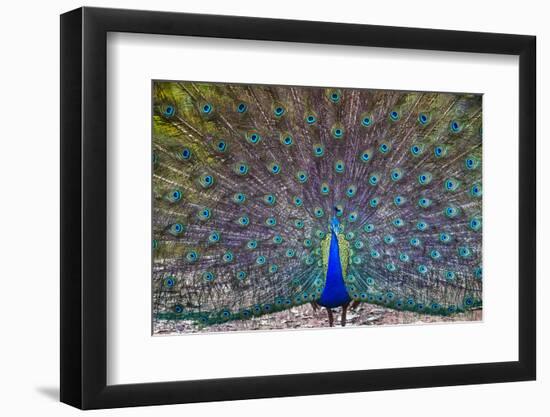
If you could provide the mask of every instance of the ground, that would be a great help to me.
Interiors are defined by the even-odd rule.
[[[160,320],[155,323],[156,330],[155,335],[162,335],[211,332],[245,331],[258,330],[319,328],[328,327],[328,320],[326,310],[322,308],[316,311],[308,304],[285,311],[259,317],[244,321],[234,321],[201,329],[189,321],[176,321]],[[415,324],[439,322],[473,321],[478,321],[482,319],[482,310],[478,309],[448,317],[428,315],[405,311],[398,311],[368,304],[362,304],[352,311],[348,311],[347,318],[347,326],[377,325]],[[335,324],[340,326],[341,308],[335,310]]]

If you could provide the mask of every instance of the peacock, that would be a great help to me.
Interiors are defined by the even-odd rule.
[[[327,310],[329,327],[334,325],[333,311],[341,308],[343,327],[346,323],[346,311],[365,302],[395,310],[447,317],[482,307],[482,95],[475,94],[172,81],[152,81],[152,295],[153,322],[185,320],[200,329],[227,322],[249,320],[307,304]]]

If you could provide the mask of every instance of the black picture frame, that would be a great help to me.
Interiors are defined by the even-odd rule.
[[[536,38],[531,36],[302,21],[95,8],[83,7],[61,16],[61,360],[61,401],[82,409],[88,409],[336,393],[534,380],[536,376],[536,95]],[[107,274],[106,270],[107,216],[107,183],[106,42],[108,32],[119,32],[278,41],[515,55],[519,57],[519,331],[519,361],[454,365],[247,377],[107,386]]]

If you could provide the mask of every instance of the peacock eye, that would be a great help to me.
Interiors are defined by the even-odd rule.
[[[175,282],[174,277],[172,276],[170,276],[164,279],[164,286],[166,286],[168,288],[172,288],[174,286]]]
[[[271,173],[274,174],[279,174],[281,170],[281,168],[279,164],[277,163],[271,163],[268,168]]]
[[[164,115],[168,117],[170,117],[174,115],[175,111],[174,107],[170,105],[167,105],[164,111]]]
[[[238,175],[243,176],[248,174],[249,172],[249,167],[247,163],[243,162],[239,162],[234,165],[234,172]]]
[[[428,118],[426,114],[421,113],[419,116],[419,122],[424,125],[428,122]]]
[[[390,149],[390,145],[387,143],[382,143],[379,148],[379,151],[384,154],[388,153]]]
[[[444,187],[446,191],[454,191],[458,190],[460,184],[459,181],[453,178],[449,179],[447,179],[444,184]]]
[[[244,103],[239,103],[237,107],[237,112],[240,113],[245,113],[247,109],[247,105]]]
[[[337,125],[336,125],[332,127],[331,131],[331,135],[336,139],[342,139],[344,135],[344,130],[341,126]]]
[[[461,131],[461,127],[458,121],[451,121],[449,127],[450,125],[450,128],[451,132],[456,133],[460,132]]]
[[[300,183],[303,183],[307,181],[307,174],[303,171],[299,171],[296,175],[296,177]]]
[[[469,225],[472,230],[477,231],[481,228],[481,220],[477,218],[473,218],[472,220],[471,218]]]
[[[200,108],[200,110],[203,116],[207,116],[211,114],[213,109],[213,108],[212,104],[208,103],[204,103]]]
[[[259,132],[253,131],[248,131],[247,133],[246,131],[245,137],[246,141],[251,144],[254,145],[258,144],[262,139],[262,137]]]
[[[208,271],[207,271],[202,274],[203,281],[209,282],[213,281],[215,277],[213,273]]]
[[[346,192],[347,196],[350,197],[350,198],[355,196],[357,191],[357,187],[354,185],[353,185],[349,187],[348,188]]]
[[[285,109],[281,106],[276,106],[274,110],[274,113],[276,117],[280,117],[285,114]]]
[[[208,174],[204,174],[199,178],[199,182],[201,186],[205,189],[207,189],[213,186],[215,181],[213,176]]]
[[[440,241],[444,243],[446,243],[450,241],[450,235],[446,233],[441,233],[440,236]]]
[[[281,135],[280,138],[282,144],[286,146],[289,146],[293,144],[293,139],[291,135],[289,134],[285,134],[287,135]]]
[[[192,154],[190,149],[188,148],[184,148],[181,152],[181,157],[185,160],[189,160]]]
[[[471,188],[471,195],[474,197],[481,197],[482,193],[481,186],[480,184],[474,184]]]

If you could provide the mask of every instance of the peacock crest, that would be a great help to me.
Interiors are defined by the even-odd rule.
[[[332,326],[332,309],[342,307],[345,321],[345,309],[365,304],[424,315],[453,316],[482,306],[481,230],[482,226],[482,99],[480,95],[350,89],[154,81],[153,86],[153,218],[153,313],[154,333],[166,322],[189,323],[196,331],[225,323],[251,320],[306,305],[327,307]]]

